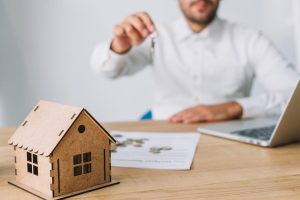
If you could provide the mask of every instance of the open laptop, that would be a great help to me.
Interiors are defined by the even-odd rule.
[[[252,119],[244,120],[240,120],[225,122],[217,123],[199,127],[197,130],[202,133],[206,134],[238,141],[257,145],[269,147],[273,147],[291,143],[300,141],[300,79],[297,85],[294,90],[284,111],[279,118],[278,117],[268,117]]]

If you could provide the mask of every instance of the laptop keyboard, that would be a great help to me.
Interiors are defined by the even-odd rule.
[[[248,137],[261,140],[268,140],[270,139],[275,128],[275,125],[271,126],[265,127],[260,128],[250,129],[239,131],[232,132],[232,134]]]

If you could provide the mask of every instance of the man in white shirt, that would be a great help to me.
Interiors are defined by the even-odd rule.
[[[131,15],[118,25],[114,27],[114,40],[98,45],[92,56],[92,67],[109,77],[115,78],[120,76],[133,74],[147,66],[151,66],[156,86],[155,102],[151,110],[154,119],[168,119],[174,123],[188,123],[225,120],[260,116],[270,114],[278,114],[286,103],[289,93],[297,81],[298,75],[294,69],[266,38],[260,33],[245,27],[228,22],[217,17],[216,13],[219,5],[219,0],[178,0],[184,17],[173,23],[162,26],[155,26],[149,15],[144,12]],[[250,96],[250,92],[255,78],[267,89],[266,93],[255,96]],[[148,37],[155,31],[157,38]]]

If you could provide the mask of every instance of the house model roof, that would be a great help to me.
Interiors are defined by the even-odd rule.
[[[25,120],[17,129],[14,134],[9,140],[8,144],[16,146],[25,150],[31,151],[35,153],[40,155],[49,156],[74,122],[83,110],[84,110],[94,119],[84,108],[78,107],[74,107],[51,102],[44,101],[40,101],[36,106],[32,112],[27,116]],[[114,138],[110,136],[108,132],[95,120],[94,120],[112,142],[115,142]]]

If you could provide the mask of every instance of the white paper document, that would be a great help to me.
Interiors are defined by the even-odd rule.
[[[181,132],[183,133],[169,133],[147,132],[137,132],[115,131],[109,132],[117,141],[117,147],[111,152],[112,166],[121,167],[141,168],[158,169],[181,170],[190,170],[197,145],[200,137],[200,133]]]

